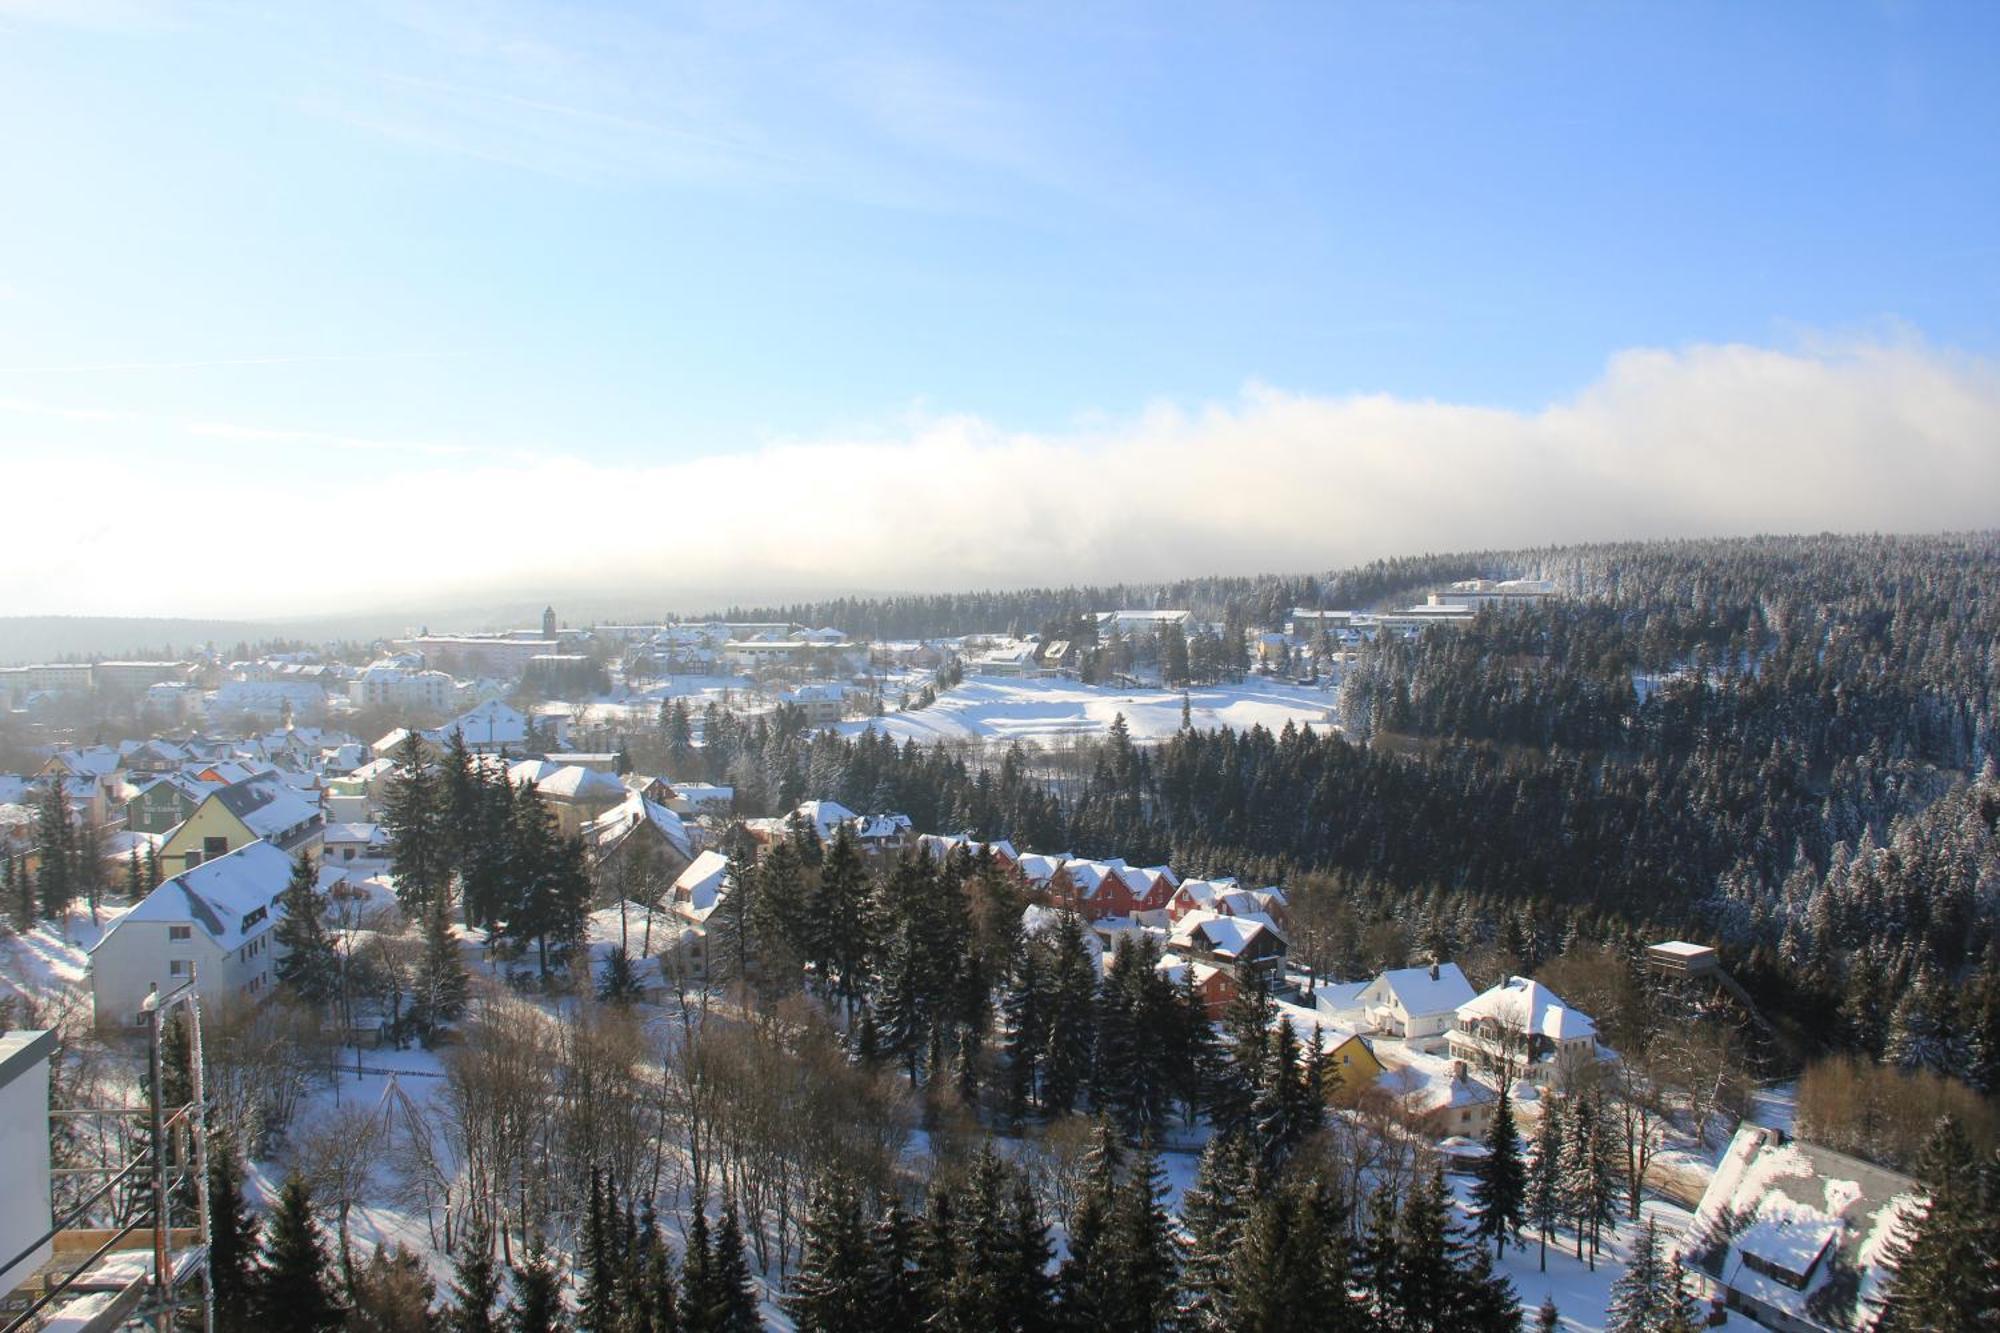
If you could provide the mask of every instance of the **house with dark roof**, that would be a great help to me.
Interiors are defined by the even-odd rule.
[[[320,806],[274,776],[268,774],[223,786],[209,793],[185,822],[168,834],[160,852],[160,863],[165,874],[190,869],[257,841],[267,842],[294,858],[318,852],[323,841],[324,819]]]

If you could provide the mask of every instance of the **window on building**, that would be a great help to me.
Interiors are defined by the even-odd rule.
[[[205,859],[211,860],[226,854],[229,849],[227,837],[210,836],[203,839],[203,855]]]
[[[191,927],[186,925],[170,925],[169,930],[170,940],[175,941],[187,940],[191,938]]]
[[[184,977],[188,975],[191,964],[191,960],[181,959],[172,959],[169,966],[170,976],[175,977]]]

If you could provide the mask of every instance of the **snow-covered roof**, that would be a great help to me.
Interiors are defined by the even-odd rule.
[[[1024,909],[1022,919],[1022,932],[1025,939],[1055,930],[1066,913],[1061,909],[1039,905],[1030,905]],[[1085,949],[1091,954],[1095,966],[1102,972],[1105,950],[1103,941],[1096,931],[1087,928],[1081,931]]]
[[[685,826],[677,813],[635,791],[630,793],[625,800],[585,826],[585,836],[597,849],[600,855],[610,852],[632,832],[643,824],[651,824],[682,856],[692,856],[692,848]]]
[[[802,803],[792,812],[793,816],[805,821],[823,842],[831,843],[835,837],[838,826],[856,818],[856,813],[838,802],[830,800],[811,800]]]
[[[317,804],[301,796],[275,776],[266,776],[232,784],[213,791],[212,797],[239,820],[258,838],[283,843],[288,835],[314,820],[320,814]]]
[[[142,901],[119,919],[91,951],[101,948],[129,921],[196,925],[224,950],[234,949],[272,927],[277,914],[270,908],[289,883],[294,864],[290,856],[268,842],[252,842],[162,882]],[[264,915],[250,921],[262,909]]]
[[[1648,946],[1650,952],[1685,958],[1705,956],[1716,951],[1710,947],[1684,941],[1672,940]]]
[[[1407,1015],[1417,1017],[1452,1012],[1475,997],[1475,992],[1457,964],[1446,962],[1439,964],[1391,970],[1381,974],[1373,984],[1381,986],[1387,993],[1387,997]]]
[[[706,919],[720,900],[730,874],[729,858],[713,850],[704,850],[684,869],[672,886],[671,896],[675,904],[697,919]]]
[[[1174,929],[1171,940],[1177,947],[1203,947],[1226,958],[1240,957],[1261,934],[1268,933],[1282,942],[1283,937],[1269,918],[1256,914],[1232,917],[1205,911],[1193,911],[1184,916]]]
[[[1712,1280],[1802,1320],[1810,1319],[1815,1294],[1834,1280],[1835,1268],[1850,1268],[1860,1275],[1855,1310],[1868,1311],[1886,1274],[1884,1250],[1924,1201],[1920,1185],[1908,1177],[1813,1144],[1787,1140],[1777,1130],[1746,1124],[1739,1129],[1717,1165],[1681,1247],[1682,1260]],[[1838,1252],[1840,1264],[1824,1262],[1830,1252]]]
[[[621,801],[627,790],[615,775],[577,765],[564,765],[536,780],[537,790],[547,798],[571,802]]]
[[[1490,1019],[1513,1031],[1542,1036],[1557,1042],[1594,1038],[1596,1034],[1594,1022],[1589,1016],[1567,1006],[1560,997],[1538,982],[1517,975],[1457,1007],[1457,1015],[1462,1022]]]
[[[1419,1114],[1487,1104],[1498,1100],[1498,1092],[1467,1072],[1460,1062],[1419,1052],[1406,1047],[1393,1049],[1386,1046],[1375,1048],[1385,1068],[1377,1083]]]

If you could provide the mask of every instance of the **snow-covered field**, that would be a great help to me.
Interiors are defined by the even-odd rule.
[[[1072,737],[1104,735],[1114,718],[1122,714],[1134,741],[1160,741],[1171,737],[1181,726],[1183,693],[1178,690],[1095,687],[1068,680],[973,677],[942,695],[927,709],[842,724],[842,733],[851,735],[872,725],[898,740],[913,738],[919,742],[975,740],[1050,742]],[[1333,696],[1328,690],[1254,677],[1240,684],[1194,688],[1186,693],[1191,722],[1197,729],[1230,728],[1242,731],[1259,724],[1275,732],[1287,722],[1324,729],[1332,725]]]

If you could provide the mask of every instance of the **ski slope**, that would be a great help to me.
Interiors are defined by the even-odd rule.
[[[843,724],[841,731],[850,735],[873,726],[900,741],[912,738],[923,744],[939,741],[1033,741],[1043,743],[1105,734],[1116,716],[1122,715],[1134,741],[1161,741],[1170,737],[1181,727],[1183,692],[1178,690],[1095,687],[1069,680],[972,677],[942,695],[928,708]],[[1275,732],[1289,722],[1322,730],[1331,726],[1334,695],[1329,690],[1254,677],[1240,684],[1193,688],[1186,693],[1191,723],[1199,731],[1224,727],[1242,731],[1259,724]]]

